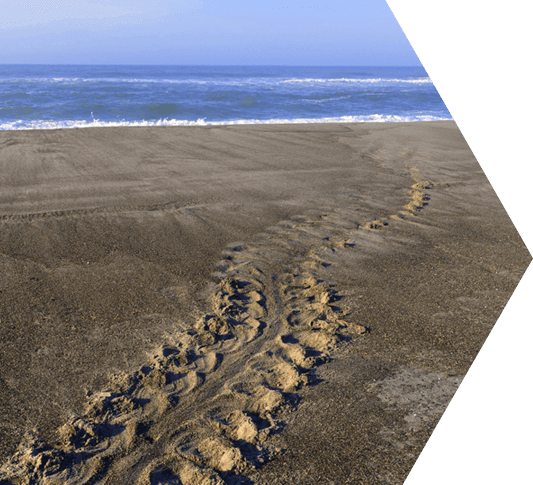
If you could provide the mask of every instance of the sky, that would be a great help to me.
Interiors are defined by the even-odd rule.
[[[321,65],[346,66],[350,65],[415,66],[421,65],[385,0],[311,0],[307,1],[281,0],[254,2],[246,0],[86,0],[55,2],[0,1],[0,64],[118,64],[201,65]]]

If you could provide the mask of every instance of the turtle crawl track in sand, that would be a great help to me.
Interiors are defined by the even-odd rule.
[[[134,483],[138,484],[171,483],[187,485],[200,484],[251,483],[247,477],[262,464],[283,452],[270,443],[269,436],[283,431],[281,413],[298,405],[298,390],[313,380],[313,370],[331,358],[331,352],[342,342],[347,342],[370,330],[351,316],[331,282],[322,277],[328,266],[328,254],[343,251],[357,251],[358,238],[369,231],[383,230],[389,222],[383,220],[357,221],[346,207],[313,219],[303,217],[281,222],[250,242],[231,245],[219,265],[218,282],[208,289],[211,309],[208,313],[193,315],[176,330],[171,342],[159,349],[148,362],[134,373],[114,375],[107,389],[88,396],[85,413],[70,418],[58,431],[56,443],[43,443],[29,436],[19,449],[0,469],[0,482],[15,484],[91,484]],[[407,191],[406,203],[390,220],[413,218],[430,200],[426,191],[435,185],[419,178],[416,171],[411,171],[415,184]]]

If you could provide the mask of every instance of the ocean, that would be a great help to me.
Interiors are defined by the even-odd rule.
[[[354,122],[393,122],[453,119],[423,67],[300,67],[278,66],[94,66],[72,65],[0,65],[0,130],[75,128],[101,126],[164,126],[277,123]]]

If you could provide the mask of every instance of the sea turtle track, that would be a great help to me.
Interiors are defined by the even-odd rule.
[[[269,436],[283,430],[282,412],[296,406],[299,389],[311,382],[313,369],[327,361],[339,343],[369,331],[362,322],[354,322],[342,306],[341,296],[324,275],[330,265],[327,255],[340,250],[355,251],[359,231],[377,231],[389,224],[381,219],[358,223],[343,209],[312,218],[303,217],[281,222],[252,242],[229,247],[216,275],[219,281],[212,287],[208,300],[209,311],[195,316],[194,321],[177,331],[172,344],[159,348],[145,365],[131,374],[116,374],[110,381],[108,388],[89,396],[85,413],[70,418],[58,431],[56,443],[43,443],[29,437],[0,469],[0,482],[16,485],[45,484],[98,484],[133,483],[141,485],[157,483],[196,484],[252,483],[245,477],[283,451],[270,444]],[[415,216],[429,201],[426,191],[435,185],[419,177],[416,170],[412,170],[413,181],[406,204],[389,219],[398,220]]]

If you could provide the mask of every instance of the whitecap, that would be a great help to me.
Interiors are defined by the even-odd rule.
[[[296,124],[319,123],[373,123],[396,122],[413,122],[428,121],[451,120],[451,117],[442,117],[430,115],[419,115],[403,116],[380,114],[372,114],[374,115],[315,118],[273,119],[264,120],[248,119],[217,121],[208,121],[204,118],[195,121],[191,120],[163,119],[156,120],[114,121],[102,121],[95,119],[90,121],[84,120],[51,121],[45,120],[25,121],[21,120],[1,123],[0,130],[34,130],[86,128],[103,127],[182,126],[202,126],[235,125],[274,124]]]

